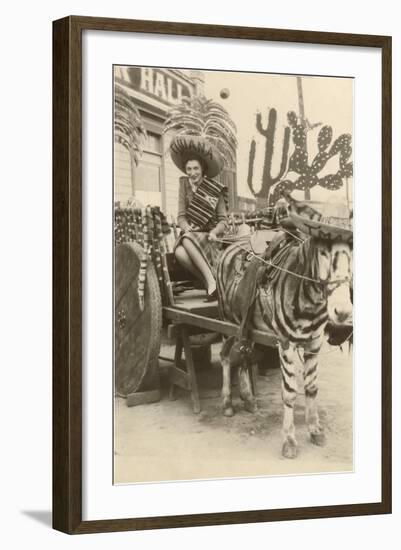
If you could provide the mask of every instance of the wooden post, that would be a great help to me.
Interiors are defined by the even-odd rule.
[[[346,196],[346,201],[349,214],[350,212],[350,205],[349,188],[349,179],[347,176],[345,179],[346,186],[345,184]]]
[[[137,217],[136,215],[137,231],[137,241],[143,248],[144,246],[144,236],[143,227],[142,210],[138,208],[136,211]]]
[[[187,327],[184,324],[181,328],[181,332],[184,346],[185,358],[187,371],[189,375],[191,384],[191,394],[193,405],[193,409],[194,413],[198,414],[201,410],[200,405],[199,395],[196,376],[195,369],[188,331]]]
[[[171,216],[173,230],[174,236],[177,241],[178,238],[178,233],[176,223],[174,216]]]
[[[138,221],[137,211],[134,207],[133,211],[133,215],[134,233],[134,240],[139,243],[138,223]]]
[[[182,357],[183,344],[181,336],[179,332],[179,330],[176,339],[175,355],[174,360],[174,364],[175,368],[180,368],[181,361]],[[174,400],[176,399],[175,388],[174,380],[170,380],[169,398],[170,400]]]
[[[302,77],[298,76],[296,77],[297,83],[298,100],[299,110],[299,116],[302,124],[307,131],[307,125],[305,116],[304,103],[302,84]],[[305,200],[310,200],[311,196],[310,191],[310,189],[306,188],[304,194],[305,192]],[[306,152],[307,154],[307,150],[306,148]]]
[[[153,235],[153,261],[155,266],[159,284],[160,289],[162,296],[162,300],[163,306],[166,302],[165,295],[165,290],[163,280],[163,275],[161,259],[161,241],[163,240],[160,217],[157,212],[156,208],[152,208],[152,213]]]
[[[148,212],[145,208],[142,218],[143,224],[143,244],[144,252],[141,258],[140,262],[140,266],[138,280],[138,288],[139,304],[142,311],[145,303],[145,293],[146,279],[147,265],[149,254],[149,235],[148,216]]]
[[[162,230],[162,226],[159,207],[154,207],[155,222],[157,231],[161,268],[162,272],[162,278],[163,288],[162,293],[164,298],[169,305],[174,305],[174,297],[169,273],[167,264],[165,242]]]

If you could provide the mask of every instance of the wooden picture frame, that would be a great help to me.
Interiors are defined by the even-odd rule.
[[[71,16],[53,22],[53,528],[72,534],[261,522],[391,513],[391,507],[391,126],[391,37],[275,29],[99,18]],[[374,48],[381,51],[382,69],[382,241],[382,359],[381,370],[382,392],[382,494],[379,502],[265,510],[254,510],[154,517],[141,517],[82,521],[82,241],[82,33],[86,30],[118,31],[128,33],[148,33],[229,39],[254,40],[306,44],[352,46],[360,48]]]

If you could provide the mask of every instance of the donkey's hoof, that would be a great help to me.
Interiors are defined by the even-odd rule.
[[[298,448],[296,442],[292,440],[287,439],[283,444],[282,450],[282,454],[285,458],[292,459],[296,458],[298,454]]]
[[[227,407],[223,409],[223,412],[224,416],[229,417],[235,416],[234,415],[234,411],[232,407]]]
[[[253,414],[256,413],[257,409],[257,405],[256,400],[248,401],[250,400],[245,400],[244,403],[244,409],[248,412]]]
[[[326,443],[326,437],[324,433],[323,432],[317,433],[311,433],[311,442],[315,445],[320,446],[324,446]]]

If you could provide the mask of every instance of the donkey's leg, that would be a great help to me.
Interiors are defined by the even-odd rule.
[[[255,413],[257,408],[256,400],[252,389],[252,385],[250,376],[250,372],[251,364],[249,367],[243,364],[239,368],[239,390],[241,399],[244,401],[244,407],[248,412]]]
[[[320,423],[317,406],[317,401],[316,399],[318,391],[317,375],[318,361],[318,355],[322,341],[320,337],[318,340],[313,341],[304,348],[304,361],[305,361],[303,377],[304,377],[305,401],[305,419],[310,435],[312,443],[321,446],[325,444],[325,437],[324,430]]]
[[[284,408],[283,429],[283,440],[282,453],[285,458],[294,458],[297,456],[298,448],[295,435],[294,416],[294,407],[297,395],[297,385],[294,364],[294,358],[295,346],[291,342],[286,350],[279,346],[281,373],[282,371],[282,396]]]
[[[223,415],[230,417],[234,415],[234,411],[232,406],[231,385],[231,370],[230,353],[233,341],[228,340],[223,343],[222,349],[220,354],[221,360],[223,378],[222,391],[221,395],[222,397]]]

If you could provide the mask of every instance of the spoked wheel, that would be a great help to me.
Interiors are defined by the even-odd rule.
[[[138,282],[140,263],[144,250],[139,244],[132,242],[118,245],[115,251],[115,391],[117,395],[125,397],[140,390],[152,389],[158,379],[158,357],[160,349],[162,325],[162,305],[159,284],[153,264],[149,261],[147,266],[144,307],[141,311],[138,294]]]

